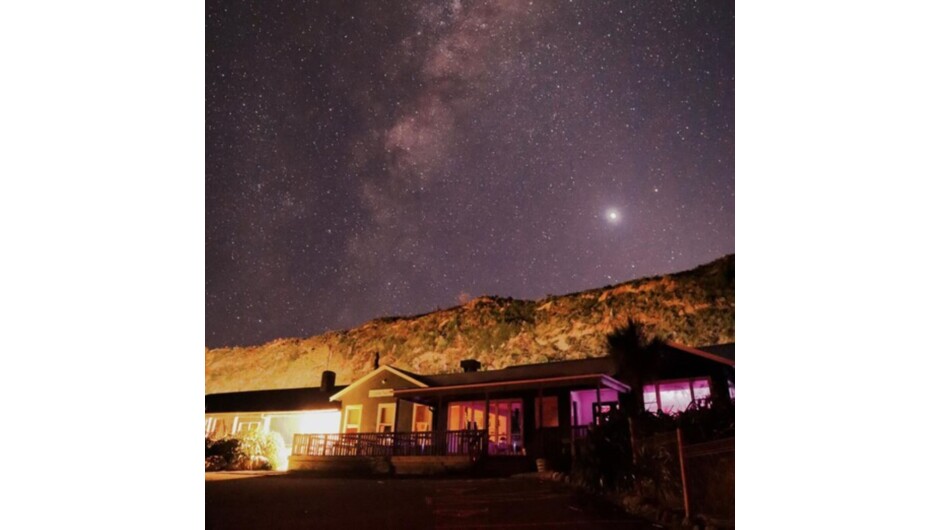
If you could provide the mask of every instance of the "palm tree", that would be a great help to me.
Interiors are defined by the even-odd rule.
[[[614,360],[616,367],[616,377],[631,387],[635,405],[629,415],[643,410],[644,405],[642,390],[642,383],[658,364],[658,357],[665,343],[657,336],[651,336],[645,330],[643,325],[631,318],[626,326],[615,329],[607,337],[608,355]]]

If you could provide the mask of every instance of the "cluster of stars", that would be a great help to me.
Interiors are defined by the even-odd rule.
[[[421,313],[484,294],[531,298],[574,291],[690,267],[734,251],[734,24],[732,3],[515,1],[291,2],[287,0],[238,4],[207,2],[206,115],[206,309],[208,346],[248,344],[354,326],[377,316]]]

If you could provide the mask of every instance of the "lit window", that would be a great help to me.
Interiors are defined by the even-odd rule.
[[[484,411],[485,405],[483,401],[477,401],[473,402],[457,402],[450,404],[448,416],[448,430],[476,430],[483,429],[485,424],[485,416]]]
[[[239,432],[249,432],[256,431],[260,429],[261,423],[257,422],[247,421],[249,422],[239,422],[237,430]]]
[[[709,381],[706,379],[692,380],[692,388],[693,398],[697,407],[703,407],[707,406],[708,399],[711,395]]]
[[[413,419],[413,432],[426,432],[431,430],[432,414],[428,406],[419,404],[414,404]]]
[[[376,432],[383,433],[394,431],[394,426],[395,404],[391,403],[387,404],[378,404],[378,410]]]
[[[656,385],[645,385],[643,388],[643,393],[645,410],[652,412],[659,410],[658,399]]]
[[[667,414],[675,414],[686,411],[694,406],[706,406],[710,395],[710,384],[707,378],[654,383],[643,387],[644,405],[646,410],[653,413],[661,411]]]
[[[450,404],[448,408],[448,424],[447,429],[451,431],[457,431],[462,429],[461,415],[462,411],[460,404],[454,403],[456,404]]]
[[[356,433],[360,432],[361,413],[362,405],[351,405],[346,408],[345,423],[344,433]]]

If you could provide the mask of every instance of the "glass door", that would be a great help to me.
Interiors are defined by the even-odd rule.
[[[491,400],[487,411],[485,401],[454,402],[449,405],[447,423],[449,431],[485,429],[487,425],[488,451],[490,455],[524,455],[523,411],[521,399],[504,399],[502,400]]]
[[[490,401],[489,412],[489,453],[495,455],[512,455],[523,454],[523,440],[522,401],[515,399],[499,400]]]

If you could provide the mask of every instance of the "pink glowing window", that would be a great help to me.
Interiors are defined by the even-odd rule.
[[[675,414],[686,411],[694,406],[706,406],[710,395],[710,385],[707,378],[695,379],[663,382],[643,386],[644,405],[647,411],[654,412],[661,411],[667,414]]]
[[[645,406],[646,410],[653,412],[657,411],[659,409],[656,385],[645,385],[643,388],[643,393]]]

